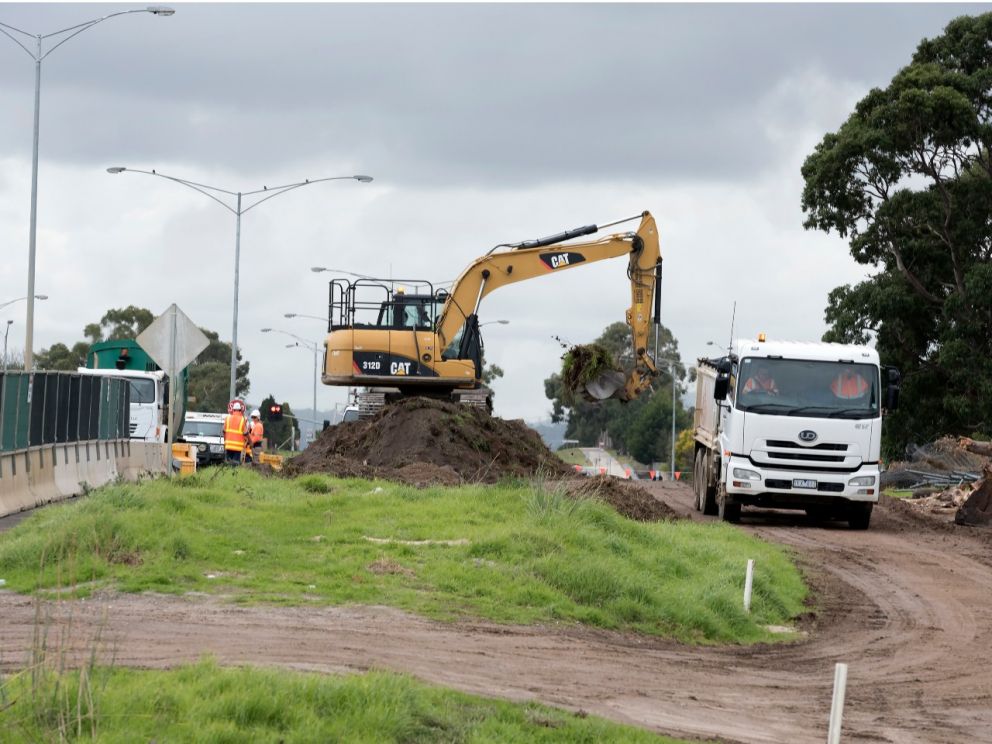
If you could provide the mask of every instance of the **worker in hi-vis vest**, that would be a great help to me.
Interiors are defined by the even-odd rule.
[[[853,369],[848,367],[834,377],[831,383],[831,390],[837,398],[846,399],[860,398],[867,392],[870,386],[863,376]]]
[[[228,407],[228,413],[224,420],[224,442],[226,459],[228,463],[239,464],[243,462],[247,444],[248,424],[244,415],[244,404],[238,400],[233,400]]]
[[[260,413],[258,409],[254,409],[251,413],[250,426],[248,435],[249,445],[249,453],[253,462],[258,463],[262,448],[262,441],[264,437],[264,427],[260,418]]]

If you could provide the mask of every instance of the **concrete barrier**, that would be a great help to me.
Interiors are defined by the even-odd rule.
[[[143,475],[167,472],[166,448],[164,444],[139,441],[118,440],[114,441],[89,441],[67,444],[48,445],[0,454],[0,516],[80,495],[88,488],[96,488],[121,477],[134,482]]]

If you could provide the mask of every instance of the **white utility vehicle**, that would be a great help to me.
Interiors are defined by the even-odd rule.
[[[198,467],[207,464],[223,462],[225,458],[224,437],[224,423],[225,415],[220,413],[196,412],[186,412],[182,438],[188,443],[195,445]]]
[[[853,529],[867,529],[879,492],[882,410],[897,407],[900,375],[896,369],[880,367],[878,353],[871,347],[825,343],[768,342],[762,333],[757,341],[741,340],[732,346],[730,355],[719,359],[700,359],[697,369],[694,478],[697,509],[730,522],[739,521],[742,505],[803,509],[814,519],[845,518]]]
[[[76,373],[106,377],[124,378],[129,382],[130,397],[129,431],[131,439],[162,443],[167,441],[166,420],[166,413],[168,405],[167,390],[167,377],[164,371],[147,371],[107,369],[94,369],[79,367]]]

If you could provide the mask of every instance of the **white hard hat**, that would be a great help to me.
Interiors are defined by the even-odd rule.
[[[251,412],[250,417],[253,418],[260,418],[260,413],[258,409],[255,409]]]

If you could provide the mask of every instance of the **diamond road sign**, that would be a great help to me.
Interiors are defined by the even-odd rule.
[[[135,340],[167,374],[172,378],[198,356],[209,344],[209,340],[203,333],[176,305],[172,304],[150,325]]]

